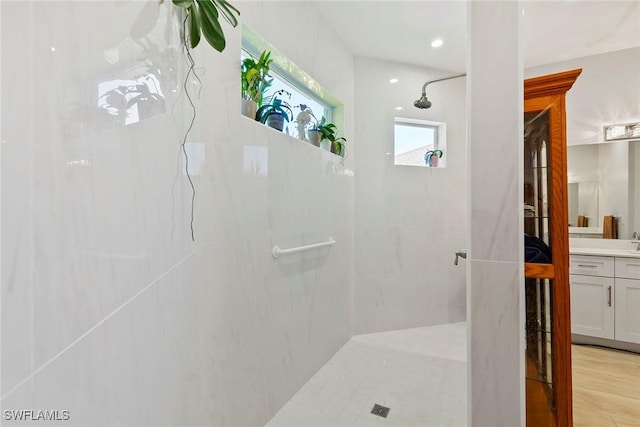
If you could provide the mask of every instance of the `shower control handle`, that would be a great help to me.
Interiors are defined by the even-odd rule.
[[[459,258],[464,258],[465,260],[467,256],[467,252],[466,249],[461,249],[461,250],[455,253],[455,256],[454,265],[458,265]]]

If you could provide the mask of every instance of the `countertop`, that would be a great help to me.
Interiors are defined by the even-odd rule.
[[[621,257],[636,258],[640,258],[640,251],[624,249],[602,248],[576,247],[570,247],[569,253],[575,255],[587,255],[598,256]]]

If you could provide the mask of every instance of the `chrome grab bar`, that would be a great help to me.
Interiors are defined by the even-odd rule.
[[[286,255],[309,250],[313,249],[332,245],[336,243],[334,239],[330,237],[328,241],[309,245],[285,249],[282,249],[277,245],[272,248],[272,254],[275,260],[281,255]]]

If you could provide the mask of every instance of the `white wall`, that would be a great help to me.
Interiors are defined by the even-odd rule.
[[[428,86],[428,95],[434,105],[428,111],[413,107],[413,101],[419,97],[422,85],[427,80],[452,74],[395,63],[356,57],[356,130],[359,142],[356,160],[355,201],[356,234],[355,245],[355,333],[362,333],[423,326],[465,320],[465,260],[457,267],[453,265],[455,251],[465,247],[467,228],[466,219],[467,203],[465,83],[464,77]],[[394,165],[394,121],[396,117],[446,122],[446,168],[429,168]],[[390,78],[399,78],[398,84],[389,83]],[[394,110],[400,105],[401,111]]]
[[[241,30],[223,24],[229,46],[220,55],[203,42],[193,53],[202,84],[195,126],[188,140],[195,188],[195,244],[189,232],[191,192],[181,170],[180,144],[192,112],[179,87],[185,75],[185,61],[178,49],[178,26],[171,2],[2,2],[2,409],[69,409],[73,425],[263,425],[351,335],[353,256],[353,159],[341,164],[334,156],[240,117],[239,61]],[[345,133],[354,152],[352,55],[308,2],[239,2],[243,20],[344,102],[347,126]],[[125,68],[137,66],[135,73],[145,73],[141,59],[161,68],[168,112],[128,126],[99,126],[97,83],[118,77]],[[331,236],[338,241],[333,248],[274,261],[269,251],[274,244],[286,247],[314,242]],[[137,31],[151,23],[148,38],[159,50],[142,50],[129,36],[135,21]],[[258,168],[244,167],[255,157],[265,159]],[[191,94],[197,99],[198,85],[189,82]],[[292,34],[307,34],[304,44]]]
[[[568,181],[571,182],[597,182],[599,177],[598,168],[599,170],[599,154],[598,145],[579,145],[575,146],[569,146],[567,149],[567,159]]]
[[[629,226],[629,169],[628,171],[629,158],[628,143],[625,141],[612,143],[598,144],[599,166],[598,170],[599,176],[598,180],[599,184],[599,216],[612,215],[618,217],[618,236],[622,239],[630,239]]]

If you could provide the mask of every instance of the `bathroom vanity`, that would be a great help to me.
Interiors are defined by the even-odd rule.
[[[638,244],[630,241],[619,240],[570,239],[571,330],[573,342],[598,345],[634,351],[640,353],[640,251],[637,250]]]

